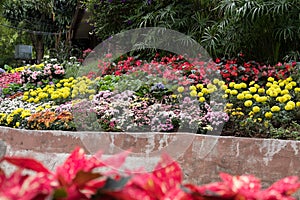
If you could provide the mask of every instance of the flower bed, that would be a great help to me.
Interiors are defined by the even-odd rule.
[[[224,135],[289,139],[299,139],[300,123],[300,103],[299,66],[296,62],[280,64],[273,66],[261,65],[255,62],[244,62],[240,60],[217,60],[217,64],[193,60],[190,64],[181,56],[166,56],[161,58],[157,55],[149,62],[129,57],[121,59],[112,64],[104,60],[99,62],[98,71],[87,71],[84,76],[72,77],[68,72],[72,66],[76,68],[77,63],[70,63],[63,65],[49,62],[38,66],[32,66],[15,69],[9,73],[2,73],[2,77],[14,76],[17,72],[20,77],[12,79],[12,83],[8,82],[2,90],[0,117],[0,125],[25,129],[52,130],[91,130],[114,131],[143,131],[174,132],[182,130],[197,133],[207,134],[214,131]],[[110,55],[105,56],[109,59]]]

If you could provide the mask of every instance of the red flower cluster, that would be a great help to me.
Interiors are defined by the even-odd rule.
[[[208,77],[210,72],[217,72],[217,65],[213,62],[209,62],[199,61],[195,59],[189,59],[189,61],[185,60],[183,56],[179,55],[180,56],[173,55],[165,56],[160,59],[158,54],[149,62],[142,60],[137,60],[133,57],[128,57],[125,59],[121,59],[116,63],[110,63],[106,61],[99,61],[98,67],[102,75],[107,75],[111,74],[119,76],[123,74],[128,74],[140,71],[145,72],[150,75],[157,75],[161,77],[165,78],[169,80],[177,80],[179,84],[184,84],[206,82],[208,81]]]
[[[296,66],[296,62],[290,63],[279,63],[274,66],[268,65],[263,65],[254,61],[244,62],[242,59],[238,58],[236,59],[228,60],[224,60],[216,59],[216,63],[218,64],[218,68],[222,76],[226,82],[244,82],[248,83],[252,81],[266,82],[268,77],[273,77],[277,79],[277,80],[286,78],[291,75],[292,69]]]
[[[20,84],[21,82],[21,77],[19,72],[14,72],[16,73],[4,73],[0,74],[0,88],[7,88],[10,83],[15,83]]]
[[[287,177],[275,183],[270,187],[262,191],[260,181],[251,175],[235,176],[222,173],[221,176],[222,181],[201,186],[182,183],[182,172],[180,166],[167,155],[163,155],[160,161],[152,173],[141,173],[136,174],[128,172],[127,176],[122,176],[115,170],[100,173],[92,171],[97,168],[108,167],[114,169],[119,169],[124,162],[128,152],[125,152],[105,160],[101,160],[101,152],[87,159],[82,148],[76,148],[63,164],[57,168],[53,173],[36,160],[30,158],[12,157],[4,157],[1,162],[6,161],[20,168],[8,177],[2,169],[0,172],[0,199],[13,200],[40,200],[52,198],[58,200],[86,200],[91,199],[96,200],[100,199],[111,200],[138,200],[142,199],[157,200],[209,200],[207,199],[217,200],[295,200],[290,195],[297,191],[300,187],[300,183],[297,177]],[[21,172],[24,169],[34,170],[37,174],[29,175],[25,175]]]

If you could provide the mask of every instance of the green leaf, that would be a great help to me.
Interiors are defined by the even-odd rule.
[[[59,199],[66,198],[68,195],[65,189],[63,188],[58,188],[60,189],[56,189],[54,192],[53,197],[54,200]]]
[[[80,171],[76,174],[76,176],[73,181],[79,188],[83,186],[88,182],[92,180],[96,179],[102,176],[100,173],[96,173]]]
[[[116,179],[109,178],[106,180],[106,184],[104,186],[100,191],[103,190],[119,190],[123,188],[127,183],[130,179],[132,177],[123,177],[119,180],[114,180]]]

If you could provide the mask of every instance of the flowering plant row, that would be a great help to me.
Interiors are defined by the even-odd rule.
[[[98,199],[117,200],[115,199],[134,200],[146,199],[153,200],[165,200],[169,199],[184,200],[205,200],[209,199],[230,200],[291,200],[296,199],[290,196],[300,188],[300,184],[298,177],[290,176],[276,182],[266,189],[261,188],[260,180],[251,175],[232,176],[224,173],[220,173],[221,181],[200,186],[192,184],[183,184],[183,178],[182,171],[178,163],[174,161],[167,155],[162,155],[161,159],[152,172],[146,172],[142,170],[135,171],[123,170],[122,174],[120,169],[126,158],[129,152],[124,152],[104,160],[102,157],[102,152],[98,152],[95,156],[88,157],[81,148],[76,148],[70,155],[63,164],[57,167],[55,171],[51,171],[35,159],[22,157],[2,157],[1,162],[6,162],[18,167],[15,171],[8,175],[4,170],[0,169],[0,199],[13,200],[36,200],[51,199],[60,200],[91,199],[95,200]],[[25,170],[30,170],[35,173],[26,173]]]
[[[175,131],[186,131],[198,133],[205,133],[216,130],[225,123],[221,135],[229,135],[259,137],[269,137],[285,139],[300,139],[300,86],[299,65],[295,63],[279,64],[273,67],[269,66],[262,66],[254,62],[243,62],[239,60],[217,60],[217,64],[190,59],[190,63],[184,60],[183,56],[166,56],[161,58],[157,55],[149,62],[131,57],[124,58],[112,64],[109,60],[112,56],[108,54],[105,60],[99,61],[98,72],[90,71],[84,76],[65,78],[69,75],[64,73],[69,70],[56,63],[54,64],[49,63],[33,66],[18,68],[11,73],[1,74],[7,76],[17,73],[22,74],[12,83],[7,85],[2,90],[2,99],[0,99],[0,125],[18,128],[35,129],[76,130],[133,131],[137,130],[170,132]]]

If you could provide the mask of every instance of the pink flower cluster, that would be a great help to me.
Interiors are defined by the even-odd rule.
[[[29,68],[23,71],[22,71],[21,75],[22,83],[29,83],[27,82],[33,83],[37,83],[43,80],[51,80],[54,78],[61,78],[65,73],[65,71],[63,67],[57,64],[52,64],[48,63],[43,69],[33,68]]]
[[[5,161],[18,167],[11,175],[7,175],[4,171],[0,169],[0,199],[11,200],[43,200],[47,199],[66,200],[87,200],[91,199],[96,200],[100,199],[111,200],[139,200],[143,199],[154,200],[217,200],[295,200],[291,195],[297,191],[300,187],[300,183],[297,177],[293,176],[285,178],[276,182],[268,188],[263,190],[260,181],[255,177],[251,175],[233,176],[224,173],[220,173],[221,181],[200,186],[183,183],[183,173],[178,163],[174,161],[164,153],[152,173],[139,170],[134,172],[127,170],[125,174],[121,174],[118,170],[123,164],[128,154],[127,151],[104,160],[102,158],[102,151],[93,156],[87,157],[82,148],[76,148],[62,165],[58,166],[55,171],[50,171],[41,163],[31,158],[17,157],[5,157],[1,159],[1,163]],[[23,169],[31,170],[37,173],[25,174]]]
[[[21,82],[21,77],[19,72],[14,72],[16,73],[4,73],[0,74],[0,88],[4,88],[9,87],[7,86],[11,83],[16,83],[20,84]]]

